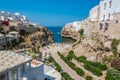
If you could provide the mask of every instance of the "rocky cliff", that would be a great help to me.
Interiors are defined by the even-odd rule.
[[[1,43],[0,47],[3,49],[24,49],[22,48],[29,50],[33,52],[39,52],[39,48],[43,46],[50,44],[48,43],[52,43],[54,42],[53,40],[53,36],[52,32],[51,32],[46,28],[34,23],[31,23],[27,17],[19,13],[15,13],[15,14],[8,12],[3,11],[1,12],[0,13],[0,18],[2,15],[3,19],[0,20],[0,34],[1,32],[4,36],[1,37],[0,35],[0,40],[1,39],[4,38],[5,38],[3,43],[1,40],[0,41],[1,41],[0,43]],[[16,38],[13,40],[11,40],[11,38],[7,40],[6,39],[6,35],[9,35],[9,32],[17,32],[19,36],[16,40]],[[10,35],[10,36],[14,36],[15,35]]]
[[[75,30],[72,26],[71,24],[67,24],[69,25],[64,25],[66,26],[62,29],[61,34],[61,36],[65,37],[72,38],[77,40],[79,37],[79,33],[75,31]]]
[[[35,31],[26,36],[23,36],[21,37],[23,40],[16,48],[22,49],[23,48],[27,50],[29,50],[33,52],[40,52],[39,49],[39,48],[49,44],[49,43],[53,43],[54,42],[53,37],[53,33],[48,30],[47,28],[41,27],[42,28],[37,28],[39,29]]]
[[[5,35],[12,31],[17,31],[19,34],[20,35],[17,39],[7,42],[0,46],[1,47],[3,47],[0,49],[14,49],[18,50],[19,49],[23,49],[23,48],[27,50],[29,50],[33,52],[39,52],[39,48],[49,44],[49,43],[53,43],[54,42],[53,37],[53,33],[46,28],[44,27],[35,27],[37,26],[31,27],[14,26],[10,27],[12,26],[5,26],[3,27],[6,29],[4,29],[0,30],[0,32],[1,32]],[[7,30],[5,27],[9,28]],[[20,27],[22,28],[19,28]]]
[[[84,35],[77,44],[78,45],[72,47],[74,48],[72,49],[78,57],[79,56],[85,55],[90,60],[102,62],[102,61],[104,57],[104,56],[108,56],[113,55],[113,51],[111,46],[112,46],[113,39],[120,39],[119,32],[120,32],[119,23],[120,18],[118,17],[116,18],[119,18],[117,22],[116,21],[116,19],[112,21],[109,24],[108,29],[107,29],[103,26],[101,30],[100,27],[100,26],[98,22],[93,22],[88,19],[87,19],[83,21],[82,20],[82,24],[84,31]],[[78,36],[77,34],[79,34],[79,32],[75,33],[74,32],[73,28],[72,27],[67,25],[67,26],[64,27],[61,33],[62,35],[66,37],[67,34],[67,37],[72,37],[73,39],[73,35]],[[78,41],[80,37],[76,37],[76,38]]]

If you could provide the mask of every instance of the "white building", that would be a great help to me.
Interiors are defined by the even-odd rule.
[[[54,70],[56,69],[50,66],[44,65],[44,74],[45,72],[44,78],[48,80],[62,80],[62,76],[61,76],[60,72],[59,72],[56,70]]]
[[[5,38],[4,34],[1,34],[0,32],[0,44],[2,44],[6,41]]]
[[[10,32],[6,35],[0,33],[0,45],[11,41],[15,39],[17,39],[21,36],[17,33],[19,32],[13,31],[11,32]]]
[[[9,51],[0,51],[0,80],[44,80],[44,65],[41,63],[37,61],[35,61],[30,58],[26,56],[23,56],[13,52]]]
[[[100,3],[100,21],[108,21],[113,19],[115,13],[119,13],[120,11],[120,1],[118,0],[101,0]]]
[[[89,15],[90,22],[91,21],[95,21],[93,22],[98,21],[100,12],[99,8],[100,9],[99,5],[98,5],[94,7],[90,10]]]
[[[76,21],[72,23],[72,27],[76,29],[75,30],[77,33],[82,27],[81,22],[80,21]]]
[[[27,18],[27,17],[19,13],[17,13],[13,14],[8,12],[2,11],[0,13],[0,21],[5,21],[5,20],[10,22],[10,26],[20,26],[23,25],[25,27],[29,27],[30,22]],[[20,22],[20,25],[19,24]]]
[[[104,32],[108,29],[111,22],[113,21],[115,14],[120,13],[120,1],[118,0],[101,0],[99,6],[100,4],[100,11],[99,22],[100,20],[99,25],[99,29],[102,30],[103,28]]]
[[[4,16],[0,16],[0,20],[3,21],[5,20]]]

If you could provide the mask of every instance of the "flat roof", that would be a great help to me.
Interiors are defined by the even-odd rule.
[[[0,72],[2,72],[12,68],[16,66],[18,66],[22,64],[32,60],[33,59],[27,56],[23,56],[18,54],[11,51],[0,51]]]
[[[42,62],[34,60],[31,61],[31,66],[34,67],[38,67],[43,64]]]

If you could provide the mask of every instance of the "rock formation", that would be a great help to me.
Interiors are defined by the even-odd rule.
[[[76,54],[78,56],[84,55],[88,57],[89,60],[90,58],[90,60],[102,62],[102,57],[105,55],[112,55],[111,46],[112,41],[114,38],[118,39],[120,38],[119,35],[118,36],[116,35],[119,34],[119,30],[120,28],[117,27],[119,25],[114,24],[116,23],[110,22],[112,23],[108,26],[110,26],[104,33],[104,30],[100,30],[99,28],[99,24],[95,22],[92,22],[88,19],[84,19],[86,20],[82,21],[82,25],[84,30],[84,35],[79,44],[73,47],[73,50]],[[61,36],[68,37],[72,37],[73,39],[73,34],[75,37],[77,38],[74,38],[78,40],[80,37],[76,37],[77,36],[78,36],[79,32],[74,32],[73,28],[72,27],[67,25],[67,26],[64,27],[61,33],[63,35]],[[95,56],[91,59],[90,56],[91,56]],[[116,26],[116,27],[113,27],[113,25]],[[115,31],[116,29],[116,33]]]
[[[8,12],[3,11],[1,12],[0,13],[0,18],[2,17],[4,18],[0,19],[0,33],[5,34],[3,35],[7,35],[9,32],[14,31],[18,32],[20,36],[20,37],[15,40],[11,42],[5,42],[5,45],[3,45],[3,49],[10,49],[8,48],[12,49],[10,48],[17,49],[24,49],[22,48],[29,50],[33,52],[39,52],[39,48],[43,46],[50,44],[48,43],[52,43],[54,42],[53,39],[53,33],[48,30],[48,29],[37,24],[33,23],[30,22],[27,17],[19,13],[17,13],[13,14]]]
[[[38,30],[33,32],[26,37],[27,36],[23,37],[24,41],[25,42],[21,42],[19,46],[16,47],[22,49],[23,48],[29,50],[33,52],[40,52],[39,49],[39,48],[49,44],[49,43],[53,43],[54,42],[53,39],[53,33],[48,30],[47,28],[41,27],[42,28],[38,28]]]
[[[73,38],[74,39],[78,39],[79,35],[80,34],[76,32],[75,29],[76,28],[73,28],[71,24],[66,24],[68,25],[64,25],[66,26],[62,29],[61,34],[63,37]]]

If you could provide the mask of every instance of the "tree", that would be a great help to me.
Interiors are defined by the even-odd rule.
[[[19,34],[23,36],[29,35],[28,34],[28,32],[23,29],[21,29]]]
[[[15,27],[14,26],[10,26],[10,31],[16,31]]]

